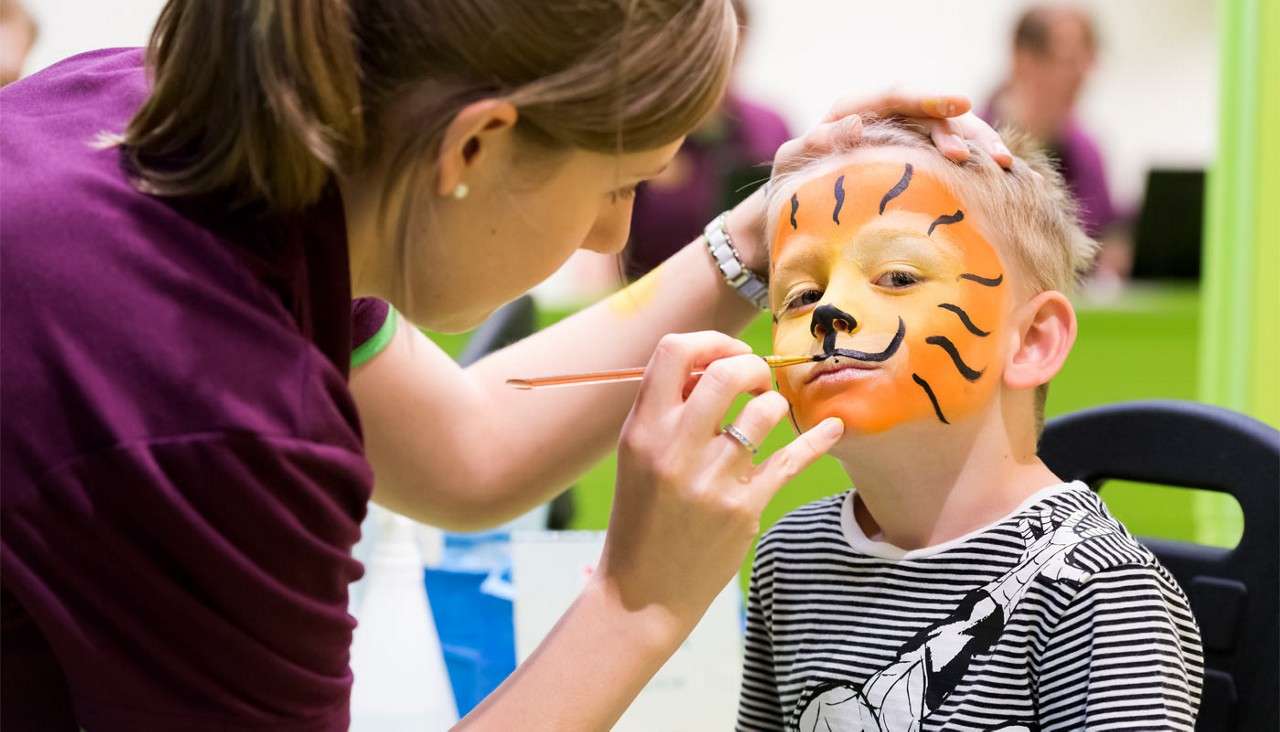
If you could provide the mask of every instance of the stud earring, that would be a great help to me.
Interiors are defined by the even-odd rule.
[[[452,192],[453,198],[459,200],[465,199],[469,193],[469,187],[464,183],[459,183]]]

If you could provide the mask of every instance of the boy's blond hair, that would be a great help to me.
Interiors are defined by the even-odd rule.
[[[1017,269],[1031,294],[1054,290],[1070,294],[1092,263],[1098,245],[1082,231],[1078,218],[1078,207],[1061,174],[1042,149],[1027,136],[1013,130],[1003,130],[1002,137],[1014,156],[1013,168],[1005,171],[982,150],[970,144],[970,159],[964,163],[940,165],[935,171],[952,192],[980,211],[985,232]],[[915,149],[943,158],[925,130],[913,124],[892,120],[865,121],[861,137],[820,156],[800,157],[783,163],[775,171],[768,190],[768,230],[772,235],[778,214],[793,185],[827,162],[861,149],[888,147]],[[1037,430],[1041,429],[1048,384],[1037,389],[1036,408]]]

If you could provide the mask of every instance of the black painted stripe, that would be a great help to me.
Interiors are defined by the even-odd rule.
[[[939,216],[930,224],[927,235],[931,235],[936,226],[957,223],[964,220],[964,212],[958,209],[954,214],[944,215]]]
[[[941,409],[938,401],[928,382],[913,372],[912,377],[916,384],[921,387],[930,401],[937,417],[943,424],[949,424],[949,422],[945,417]]]
[[[973,334],[980,337],[985,337],[989,335],[989,331],[985,331],[977,327],[963,309],[956,305],[948,303],[942,303],[937,306],[949,311],[957,315],[967,330]]]
[[[948,353],[957,369],[964,378],[969,381],[975,381],[982,376],[985,370],[977,371],[965,364],[954,344],[949,339],[944,336],[930,336],[925,339],[928,344],[939,346]]]
[[[913,173],[913,168],[911,164],[907,163],[901,178],[882,198],[879,205],[879,214],[883,214],[888,203],[895,198],[902,194],[909,186]]]
[[[796,216],[799,206],[798,196],[794,193],[791,199],[790,223],[793,229],[797,229],[797,221]]]
[[[836,179],[834,186],[835,205],[832,216],[833,220],[836,224],[840,224],[839,215],[844,204],[845,198],[845,191],[843,185],[846,176],[842,175]]]
[[[960,274],[960,279],[969,280],[982,285],[990,287],[995,287],[1001,285],[1004,275],[1000,274],[993,278],[987,278],[971,273]]]

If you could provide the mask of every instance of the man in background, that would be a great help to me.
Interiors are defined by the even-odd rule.
[[[1029,7],[1019,18],[1014,28],[1010,75],[994,94],[982,116],[995,126],[1010,124],[1029,134],[1043,146],[1060,167],[1068,188],[1080,203],[1083,228],[1090,237],[1104,241],[1099,257],[1096,276],[1125,279],[1131,268],[1132,256],[1123,225],[1111,198],[1100,148],[1074,115],[1075,105],[1096,61],[1098,46],[1097,33],[1092,18],[1082,9],[1064,5],[1048,4]]]

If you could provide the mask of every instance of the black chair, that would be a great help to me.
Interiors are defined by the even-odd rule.
[[[536,309],[532,296],[525,295],[497,309],[471,336],[458,360],[459,364],[465,367],[474,363],[490,353],[513,343],[533,333],[536,327],[535,318]]]
[[[468,366],[492,352],[511,344],[533,333],[536,328],[536,309],[533,297],[526,295],[499,308],[478,328],[468,341],[458,361],[463,367]],[[572,487],[551,500],[547,522],[547,529],[560,530],[568,528],[577,508]]]
[[[1141,538],[1185,589],[1202,634],[1207,670],[1197,730],[1274,730],[1278,728],[1280,613],[1280,569],[1280,432],[1249,417],[1225,409],[1197,403],[1170,401],[1142,401],[1098,407],[1059,417],[1048,422],[1041,441],[1040,456],[1063,479],[1084,481],[1096,490],[1108,479],[1121,479],[1216,491],[1232,495],[1244,511],[1244,529],[1240,544],[1231,550],[1183,542]]]

